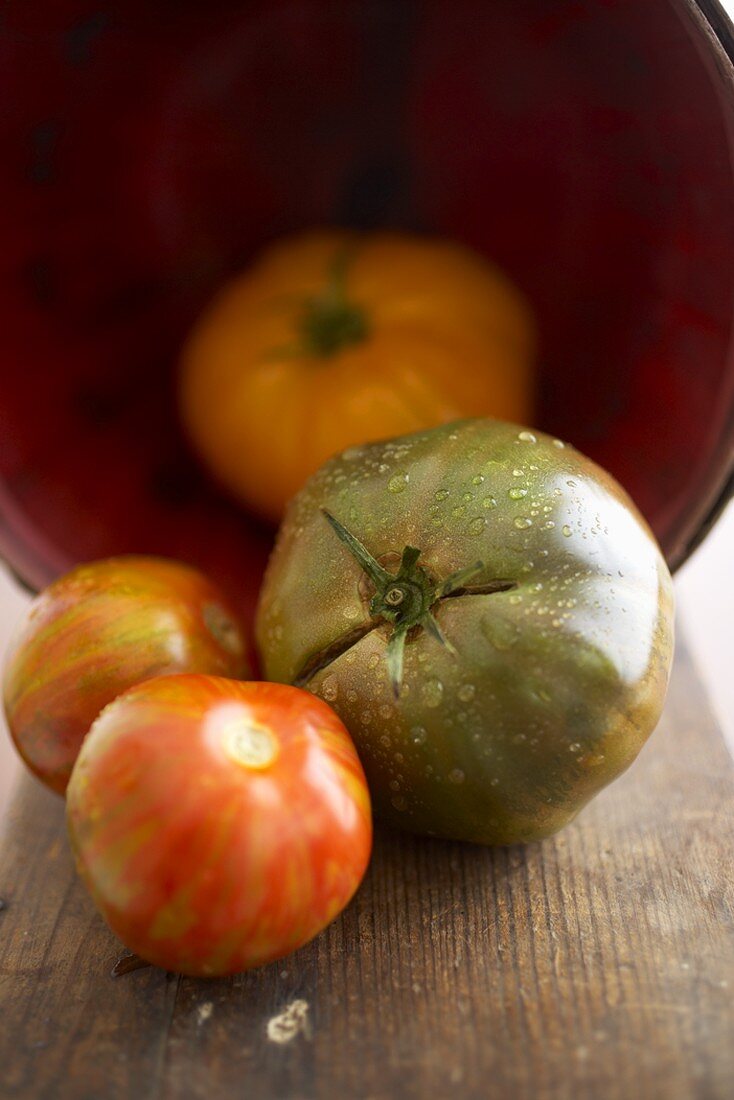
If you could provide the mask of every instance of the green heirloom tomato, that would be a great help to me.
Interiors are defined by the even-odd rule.
[[[511,843],[544,837],[563,827],[593,795],[632,763],[660,717],[673,650],[673,602],[670,576],[653,536],[625,492],[608,474],[569,446],[540,433],[489,420],[470,420],[344,452],[322,467],[290,505],[269,565],[258,610],[257,635],[265,677],[306,687],[328,700],[351,732],[363,762],[377,812],[394,823],[420,832],[486,843]]]

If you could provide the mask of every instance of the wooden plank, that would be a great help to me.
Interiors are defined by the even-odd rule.
[[[346,914],[312,944],[285,961],[229,980],[198,982],[146,968],[116,979],[109,974],[121,951],[76,881],[64,836],[61,803],[25,776],[20,783],[0,847],[0,895],[7,903],[0,917],[0,1094],[5,1097],[59,1100],[145,1098],[413,1098],[434,1097],[591,1098],[727,1098],[734,1095],[734,770],[687,654],[681,646],[664,721],[635,767],[557,837],[541,844],[495,851],[381,832],[368,879]],[[297,1002],[286,1023],[267,1024]]]

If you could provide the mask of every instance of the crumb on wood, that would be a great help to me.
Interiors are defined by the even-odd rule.
[[[135,954],[127,953],[121,956],[117,961],[111,971],[111,977],[117,977],[134,972],[135,970],[148,968],[152,965]]]
[[[270,1041],[280,1044],[290,1043],[297,1035],[301,1034],[307,1039],[311,1038],[311,1027],[308,1014],[309,1006],[305,1000],[297,999],[292,1002],[280,1013],[272,1017],[267,1024],[267,1034]]]

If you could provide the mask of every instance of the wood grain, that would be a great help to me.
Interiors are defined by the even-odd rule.
[[[229,980],[200,982],[145,968],[115,979],[109,975],[121,951],[76,880],[64,835],[61,802],[25,776],[19,784],[0,847],[0,1006],[0,1093],[3,1097],[63,1100],[134,1098],[369,1098],[373,1100],[433,1097],[588,1098],[727,1098],[734,1096],[734,768],[709,711],[690,659],[681,647],[664,721],[636,765],[557,838],[524,848],[492,850],[381,833],[368,879],[347,912],[313,943],[283,962]],[[294,1002],[301,1002],[284,1021],[267,1024]]]

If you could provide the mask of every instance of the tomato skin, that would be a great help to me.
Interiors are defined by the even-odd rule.
[[[535,334],[530,309],[518,289],[493,265],[457,243],[387,232],[364,236],[337,230],[308,233],[274,243],[248,270],[225,286],[197,323],[183,351],[179,394],[182,419],[200,455],[220,481],[244,503],[270,520],[279,520],[289,499],[328,457],[354,444],[395,436],[465,416],[489,415],[522,422],[532,419]],[[331,271],[343,259],[342,289],[333,285]]]
[[[651,532],[622,488],[604,471],[572,447],[538,432],[487,420],[471,420],[348,451],[328,462],[293,501],[278,536],[261,592],[256,627],[262,670],[269,679],[302,684],[329,701],[350,730],[366,771],[376,815],[412,831],[491,844],[508,844],[538,839],[562,828],[594,795],[632,763],[661,716],[673,654],[673,590],[668,570]],[[402,686],[396,698],[388,670],[395,629],[375,608],[376,588],[326,519],[325,510],[344,524],[377,563],[385,563],[393,592],[404,548],[414,547],[430,586],[468,569],[472,573],[464,588],[427,602],[446,644],[422,625],[412,626],[405,642]]]
[[[372,835],[370,803],[363,771],[350,737],[331,708],[307,692],[287,686],[193,675],[157,678],[129,690],[100,715],[84,743],[67,791],[67,820],[78,869],[102,915],[125,944],[144,959],[173,971],[202,977],[230,974],[273,960],[302,946],[335,918],[353,896],[368,865]]]
[[[63,795],[84,735],[102,709],[126,688],[153,676],[194,671],[242,678],[249,673],[244,636],[236,614],[221,591],[199,571],[180,563],[152,557],[131,556],[108,559],[80,566],[58,579],[35,598],[15,639],[5,667],[3,693],[6,717],[15,745],[28,767],[50,788]]]

